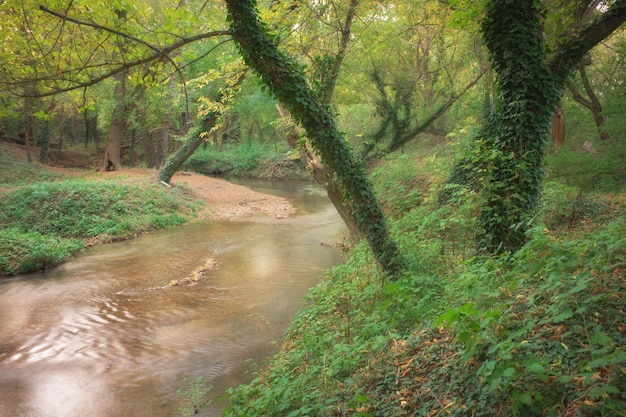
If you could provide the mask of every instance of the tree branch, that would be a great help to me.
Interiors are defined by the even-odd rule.
[[[84,82],[79,82],[68,87],[55,89],[45,92],[37,93],[33,95],[24,94],[24,97],[28,96],[33,97],[46,97],[87,87],[92,86],[125,70],[163,58],[175,50],[193,42],[212,37],[230,35],[232,31],[224,30],[219,31],[214,31],[196,35],[188,38],[184,38],[166,47],[159,49],[154,53],[144,58],[126,63],[103,74],[97,77]]]
[[[460,98],[472,88],[482,77],[489,69],[491,65],[487,65],[477,76],[477,77],[465,86],[461,91],[461,92],[450,97],[448,101],[442,105],[426,120],[420,125],[413,129],[400,139],[397,140],[391,143],[388,148],[388,152],[393,152],[398,149],[403,145],[408,142],[427,129],[440,117]]]
[[[586,27],[576,36],[559,48],[548,64],[552,72],[558,77],[564,79],[570,74],[586,53],[620,27],[626,20],[626,0],[616,0],[610,8],[595,22]]]
[[[95,23],[89,22],[84,21],[67,16],[67,10],[65,14],[54,11],[45,6],[41,5],[38,8],[42,11],[48,13],[65,21],[71,22],[81,26],[86,26],[111,33],[143,45],[153,50],[158,52],[160,50],[158,48],[141,39],[115,29],[100,25]]]

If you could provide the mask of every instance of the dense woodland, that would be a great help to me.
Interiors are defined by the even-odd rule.
[[[623,338],[625,260],[624,186],[626,182],[626,0],[553,0],[261,1],[44,1],[19,0],[0,3],[0,141],[25,146],[30,163],[53,164],[60,151],[82,152],[92,158],[88,170],[117,171],[136,166],[154,169],[156,179],[167,184],[176,170],[187,169],[213,174],[289,177],[298,165],[323,186],[353,236],[354,245],[346,264],[311,294],[311,308],[298,315],[277,358],[251,385],[232,391],[230,415],[358,415],[362,416],[437,415],[622,415],[626,409]],[[3,214],[4,240],[23,232]]]

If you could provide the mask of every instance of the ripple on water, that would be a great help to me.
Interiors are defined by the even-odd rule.
[[[28,417],[121,416],[169,416],[175,413],[175,391],[181,387],[183,376],[206,376],[215,388],[211,395],[222,395],[226,387],[246,380],[247,359],[260,361],[274,350],[291,316],[300,307],[305,289],[318,282],[321,270],[340,262],[339,251],[319,243],[334,243],[338,238],[338,218],[332,209],[300,210],[312,214],[280,220],[261,218],[252,221],[196,224],[148,235],[135,240],[89,249],[75,261],[44,274],[0,282],[0,317],[12,317],[0,322],[0,415]],[[223,266],[217,271],[212,271],[194,287],[182,285],[161,290],[148,290],[185,276],[214,256]]]

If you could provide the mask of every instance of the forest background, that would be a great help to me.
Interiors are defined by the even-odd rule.
[[[263,23],[258,30],[290,57],[285,62],[291,71],[302,75],[307,94],[291,105],[250,55],[232,2],[212,2],[44,2],[4,2],[0,5],[2,46],[0,50],[0,140],[24,145],[31,162],[53,163],[61,150],[90,154],[92,169],[119,171],[132,166],[154,168],[156,177],[167,183],[174,171],[183,167],[210,174],[289,176],[297,166],[307,166],[312,177],[323,183],[354,236],[364,235],[372,251],[357,244],[344,269],[338,268],[312,299],[312,309],[299,317],[314,317],[315,330],[296,320],[282,355],[254,384],[233,393],[233,415],[402,415],[403,410],[423,410],[422,414],[453,413],[476,415],[544,413],[606,415],[623,412],[624,372],[623,329],[614,318],[623,316],[624,251],[623,190],[625,178],[624,140],[626,32],[623,27],[624,2],[580,1],[507,2],[441,1],[353,1],[267,2],[252,10]],[[516,91],[534,88],[523,69],[527,62],[550,62],[554,57],[576,55],[567,50],[591,28],[601,26],[612,13],[622,20],[577,59],[561,78],[565,93],[553,92],[543,106],[552,121],[552,141],[534,131],[533,149],[501,149],[486,142],[497,115],[532,125],[534,113],[526,96],[506,97],[507,80],[522,79]],[[332,167],[300,114],[295,114],[305,131],[291,122],[299,100],[318,103],[335,123],[355,165]],[[502,10],[531,15],[530,40],[519,49],[538,53],[511,67],[512,47],[500,57],[489,22],[499,22]],[[3,242],[40,240],[7,219],[8,207],[3,207]],[[49,194],[30,191],[31,201],[16,193],[14,211],[43,204]],[[537,178],[528,188],[543,198],[519,196],[515,184],[528,177]],[[296,360],[289,351],[307,355],[301,369],[288,375]],[[356,192],[341,178],[344,171],[358,178]],[[361,204],[355,197],[368,192],[371,179],[375,198]],[[359,206],[374,207],[380,203],[384,211],[358,215]],[[372,231],[362,230],[372,215],[383,223]],[[438,380],[443,365],[450,366],[447,386]],[[383,270],[366,267],[373,252]],[[448,181],[459,169],[471,179]],[[92,237],[118,232],[91,228]],[[308,394],[286,386],[317,387]],[[391,251],[402,252],[402,259],[384,257]],[[259,399],[247,405],[239,394]],[[501,112],[502,102],[517,113]],[[518,200],[522,203],[500,207],[502,202]],[[362,165],[370,174],[362,183]],[[68,254],[81,245],[71,243]],[[112,192],[98,188],[101,197]],[[256,71],[249,71],[240,56]]]

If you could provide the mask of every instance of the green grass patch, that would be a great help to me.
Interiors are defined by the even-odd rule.
[[[52,182],[40,182],[16,188],[4,193],[0,202],[0,225],[5,240],[0,253],[0,273],[9,274],[35,271],[61,262],[81,247],[72,243],[78,238],[95,242],[125,239],[143,231],[163,228],[184,223],[194,215],[195,205],[184,198],[185,190],[180,188],[166,189],[149,180],[141,184],[133,185],[110,181],[67,180]],[[58,252],[53,249],[55,245],[59,245]]]
[[[9,275],[22,274],[40,271],[48,267],[60,264],[70,259],[73,254],[84,247],[81,239],[68,239],[55,236],[45,236],[35,232],[26,232],[13,228],[0,230],[0,275]]]
[[[67,176],[63,174],[44,169],[39,164],[31,164],[24,160],[14,158],[0,150],[0,187],[5,186],[15,186],[28,184],[39,181],[52,181],[67,178]]]

